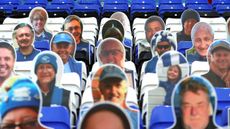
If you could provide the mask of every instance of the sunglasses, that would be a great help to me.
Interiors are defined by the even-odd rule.
[[[30,121],[26,121],[22,123],[18,124],[5,123],[0,125],[0,129],[16,129],[14,128],[19,127],[23,129],[36,129],[38,126],[38,121],[36,120],[28,120]]]
[[[172,46],[168,45],[157,45],[157,48],[160,49],[168,49]]]

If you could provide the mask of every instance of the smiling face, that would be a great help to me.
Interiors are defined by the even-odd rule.
[[[32,24],[35,30],[35,32],[39,34],[44,31],[44,27],[46,22],[45,18],[37,14],[36,13],[32,20]]]
[[[99,57],[101,61],[103,64],[107,64],[110,63],[115,64],[122,68],[124,67],[124,54],[122,50],[122,46],[121,48],[118,43],[116,41],[110,40],[111,41],[104,42],[101,47],[101,52],[99,53]]]
[[[70,21],[70,22],[65,24],[64,27],[65,29],[63,30],[70,32],[73,36],[75,39],[77,44],[80,43],[81,38],[82,30],[80,22],[76,20],[74,20]]]
[[[113,102],[117,104],[123,104],[124,100],[125,101],[127,89],[126,81],[124,80],[123,80],[116,78],[107,78],[109,79],[105,79],[101,81],[99,87],[101,92],[104,97],[105,102],[106,101],[110,101]]]
[[[189,91],[185,92],[183,96],[182,105],[182,117],[185,129],[205,129],[207,126],[209,122],[210,108],[210,106],[208,96],[204,91],[200,90],[199,89],[196,93]]]
[[[74,46],[69,43],[61,42],[63,43],[52,44],[52,51],[53,51],[58,54],[61,58],[64,64],[67,63],[68,60],[72,52],[72,47]]]
[[[196,51],[199,55],[203,56],[203,57],[207,55],[207,52],[208,48],[213,41],[214,39],[213,35],[205,28],[199,28],[196,32],[194,36],[193,43]]]
[[[178,67],[180,66],[172,65],[174,66],[169,67],[168,72],[167,70],[167,74],[168,80],[173,81],[177,81],[179,79],[180,75],[180,71]]]
[[[0,48],[0,80],[4,80],[8,78],[13,70],[15,61],[15,59],[12,54],[12,52],[8,49],[4,48]]]
[[[16,30],[16,35],[15,37],[18,44],[20,48],[28,48],[32,46],[33,41],[34,37],[33,33],[29,27],[27,26],[23,26],[25,27],[22,27]]]
[[[171,46],[168,42],[164,41],[160,42],[158,42],[156,48],[156,50],[159,56],[160,56],[166,52],[171,50]]]
[[[230,68],[230,51],[226,50],[227,49],[223,49],[219,48],[221,49],[215,50],[216,51],[212,54],[211,58],[211,62],[214,63],[217,68],[217,69],[226,71],[227,70]]]
[[[52,80],[53,81],[54,79],[56,74],[54,68],[51,64],[39,64],[37,68],[36,73],[39,83],[42,85],[44,84],[45,85],[50,84]]]
[[[145,31],[147,41],[150,43],[152,38],[155,33],[163,29],[163,28],[160,22],[158,21],[155,21],[151,22],[147,24],[147,28],[146,33]]]

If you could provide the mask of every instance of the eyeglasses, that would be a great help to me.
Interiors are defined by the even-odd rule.
[[[168,45],[157,45],[157,48],[160,49],[168,49],[172,46]]]
[[[20,127],[22,129],[37,129],[38,125],[38,121],[36,120],[29,120],[31,121],[27,121],[19,124],[7,123],[3,123],[0,125],[0,129],[15,129],[16,127]]]
[[[68,30],[70,32],[74,31],[72,30],[78,30],[82,28],[79,26],[72,26],[74,27],[69,27],[65,29]]]
[[[106,57],[110,55],[110,54],[114,56],[118,56],[117,55],[122,53],[122,51],[117,49],[113,49],[113,50],[106,51],[102,51],[101,54],[102,56]]]

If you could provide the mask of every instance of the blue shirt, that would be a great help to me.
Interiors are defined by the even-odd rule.
[[[193,54],[187,54],[187,59],[190,64],[192,64],[192,62],[197,61],[207,61],[207,57],[205,57],[207,56],[203,57],[196,52]]]
[[[44,30],[40,36],[35,35],[35,41],[41,41],[48,40],[46,41],[50,42],[52,38],[52,34],[51,33]]]
[[[17,60],[15,61],[32,61],[37,54],[41,52],[40,51],[34,48],[33,49],[32,53],[31,53],[28,55],[23,55],[20,51],[20,49],[17,49],[16,52],[17,56]]]
[[[156,73],[156,65],[158,60],[158,56],[153,57],[151,60],[150,59],[147,63],[145,69],[145,73]]]
[[[166,92],[166,94],[164,102],[165,105],[171,105],[171,98],[173,90],[175,86],[176,85],[168,81],[164,82],[166,81],[160,81],[159,84],[159,86],[164,88]]]

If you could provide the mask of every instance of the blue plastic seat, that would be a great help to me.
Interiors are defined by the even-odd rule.
[[[72,9],[72,14],[75,14],[81,17],[95,17],[99,19],[100,18],[101,8],[102,8],[100,2],[97,0],[95,0],[93,3],[93,0],[92,1],[92,2],[81,0],[81,2],[80,0],[78,4],[77,2],[74,6],[73,11]]]
[[[192,47],[193,43],[192,45],[192,41],[180,41],[178,44],[178,46],[177,51],[183,54],[184,56],[186,54],[186,50]]]
[[[220,15],[227,18],[230,16],[230,4],[227,4],[223,5],[216,5],[216,10],[219,14]]]
[[[39,6],[46,7],[46,6],[48,3],[48,1],[46,0],[25,0],[24,3],[24,5],[35,5]]]
[[[159,10],[158,12],[161,17],[165,19],[165,18],[169,17],[173,17],[180,18],[181,15],[185,8],[183,4],[182,0],[163,0],[159,1]]]
[[[42,107],[42,117],[40,119],[42,124],[43,124],[48,127],[50,127],[56,129],[69,129],[71,128],[70,123],[70,116],[67,108],[62,106],[56,106],[54,107]]]
[[[71,14],[71,9],[69,5],[62,4],[64,5],[60,4],[61,5],[57,4],[52,4],[48,6],[47,5],[46,9],[50,17],[65,17]]]
[[[14,14],[15,16],[20,17],[28,17],[30,12],[33,8],[40,6],[38,5],[33,4],[31,5],[26,5],[22,4],[24,5],[20,5],[17,7],[17,11],[15,13],[17,14]]]
[[[155,0],[132,0],[131,6],[130,8],[130,12],[131,20],[132,20],[136,17],[146,17],[146,18],[157,13],[156,10],[156,4]]]
[[[104,5],[102,9],[102,16],[106,17],[110,17],[111,14],[115,12],[120,11],[126,13],[127,15],[129,11],[128,2],[127,0],[104,0]]]
[[[174,124],[174,120],[173,116],[172,107],[170,106],[165,106],[162,105],[154,107],[154,109],[152,111],[150,122],[150,128],[148,129],[164,129],[168,128]]]
[[[215,88],[218,100],[217,105],[217,111],[223,111],[224,108],[230,105],[230,89],[228,88]]]
[[[48,50],[50,50],[50,46],[49,41],[35,41],[34,43],[34,47],[39,50],[43,51]]]
[[[230,1],[228,0],[213,0],[212,3],[212,4],[215,9],[217,5],[226,5],[230,4]]]

